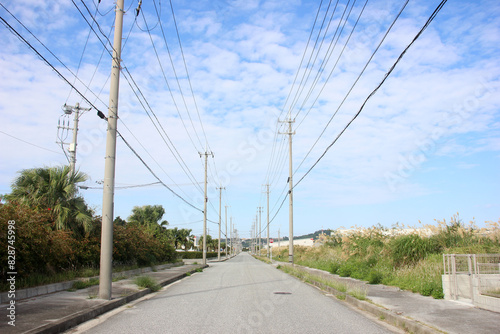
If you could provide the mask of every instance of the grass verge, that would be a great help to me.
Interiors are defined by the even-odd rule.
[[[345,295],[348,294],[351,296],[360,300],[366,300],[366,290],[358,286],[349,285],[349,284],[332,279],[327,279],[321,276],[309,273],[305,270],[295,267],[286,265],[284,266],[278,266],[277,268],[306,282],[315,285],[320,285],[327,286],[334,289],[338,292],[337,297],[342,300],[345,299]]]

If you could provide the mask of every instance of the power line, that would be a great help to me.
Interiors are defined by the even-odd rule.
[[[67,79],[35,48],[16,30],[2,17],[0,17],[6,27],[19,39],[27,45],[33,51],[66,82],[95,109],[98,110],[88,99],[84,97],[82,93],[74,87],[74,85],[70,83],[68,79]],[[104,104],[106,104],[101,100],[100,100],[96,94],[84,83],[78,78],[76,74],[71,71],[53,52],[32,33],[18,18],[14,15],[0,2],[0,6],[1,6],[32,36],[67,70],[85,87],[98,99]]]
[[[398,14],[389,27],[382,38],[363,68],[353,83],[334,113],[326,124],[322,131],[303,159],[299,165],[296,169],[294,173],[295,174],[305,161],[325,132],[338,112],[345,102],[354,88],[357,84],[367,68],[385,40],[389,33],[404,10],[409,1],[407,0],[403,5]],[[314,106],[315,101],[316,102],[326,85],[326,82],[313,103]],[[332,70],[326,81],[327,82],[334,70]],[[310,108],[305,117],[309,114],[309,111],[313,108]],[[350,34],[349,39],[352,38]],[[344,47],[347,45],[347,41]],[[357,20],[356,24],[359,22]]]
[[[80,70],[81,64],[87,47],[91,34],[92,29],[90,29],[87,36],[80,58],[76,72],[76,76],[77,76]],[[71,95],[72,90],[70,90],[66,102],[67,104]],[[99,3],[96,7],[96,14],[98,11],[98,6],[100,3],[99,1]],[[74,79],[73,84],[75,84],[76,78],[75,76],[75,81]],[[96,68],[97,70],[97,67]]]
[[[153,185],[162,184],[159,182],[153,182],[155,183],[141,184],[137,185],[121,186],[115,186],[115,189],[127,189],[134,188],[145,187]],[[80,186],[78,187],[85,190],[90,189],[98,189],[102,190],[104,188],[102,187],[83,186]]]
[[[122,60],[122,68],[126,71],[122,73],[127,82],[132,89],[138,100],[141,105],[155,127],[157,131],[160,135],[162,139],[186,175],[190,178],[192,182],[196,184],[194,176],[168,135],[159,120],[154,111],[151,107],[148,101],[135,81],[132,76],[128,69]],[[87,6],[84,4],[87,11],[92,18],[101,33],[106,39],[111,46],[112,44],[108,37],[104,34],[99,24],[96,20],[92,15]],[[162,131],[159,129],[148,111],[148,109],[155,118],[157,123]],[[148,108],[147,110],[141,99],[139,95],[141,96]],[[104,46],[106,44],[97,36]],[[165,139],[166,137],[170,143],[170,146]],[[97,35],[97,32],[93,29],[91,30]],[[78,9],[81,15],[84,16],[82,12]],[[202,191],[201,187],[198,185],[200,191]],[[90,25],[86,18],[84,18],[89,25]]]
[[[167,78],[161,61],[159,56],[153,39],[149,28],[147,31],[152,45],[165,82],[170,93],[171,97],[180,119],[183,126],[194,148],[198,151],[198,150],[184,122],[184,120],[181,114],[178,106]],[[180,92],[190,119],[191,119],[187,106],[177,74],[174,66],[169,47],[166,40],[164,31],[161,22],[160,17],[158,17],[160,28],[163,36],[174,74],[175,75]],[[147,29],[148,25],[144,14],[142,11],[142,16]],[[197,133],[195,132],[197,136],[199,141]],[[155,8],[156,10],[156,3]]]
[[[16,30],[2,17],[0,15],[0,19],[5,26],[17,37],[24,43],[41,59],[62,79],[69,85],[91,106],[97,111],[102,113],[99,108],[98,108],[87,98],[63,75],[34,47]],[[1,3],[0,4],[3,7]]]
[[[144,146],[141,142],[134,134],[122,119],[120,119],[121,123],[129,132],[144,150],[149,156],[164,173],[171,181],[176,186],[183,192],[186,197],[189,197],[180,187],[167,173],[164,169],[161,164],[158,163],[158,162],[150,153]]]
[[[5,132],[0,130],[0,133],[2,133],[10,137],[27,144],[38,148],[41,149],[54,153],[62,155],[63,153],[51,150],[29,142],[22,139],[16,137]]]
[[[139,155],[124,138],[118,130],[117,129],[117,133],[119,137],[123,140],[126,145],[136,156],[150,172],[160,183],[172,193],[183,201],[190,206],[195,209],[201,212],[203,212],[204,211],[200,209],[195,206],[178,194],[163,182],[152,170],[146,163]]]
[[[361,113],[369,99],[373,96],[384,83],[411,46],[417,40],[430,24],[442,8],[447,1],[448,0],[443,0],[434,11],[421,29],[406,48],[402,52],[391,67],[382,80],[372,92],[368,96],[363,103],[358,111],[354,116],[321,155],[316,161],[309,169],[299,180],[294,186],[294,187],[298,185],[311,171],[319,162],[326,154],[330,148],[334,145],[341,136],[359,115]]]
[[[303,63],[306,56],[307,50],[313,34],[322,6],[323,0],[321,0],[313,23],[306,46],[302,55],[302,57],[294,78],[292,85],[279,115],[278,114],[278,119],[280,118],[285,109],[289,99],[292,93]],[[276,131],[275,131],[272,149],[271,151],[271,155],[266,176],[266,183],[271,183],[269,176],[273,167],[273,163],[276,152],[276,139],[277,139],[280,126],[278,122],[277,124]]]
[[[176,19],[172,2],[173,1],[169,0],[174,24],[176,30],[177,40],[178,40],[181,53],[186,73],[189,85],[193,99],[195,107],[200,123],[201,128],[207,144],[209,150],[211,150],[210,146],[209,146],[207,137],[203,125],[196,100],[191,81],[184,54],[180,37],[179,33]]]
[[[23,42],[34,52],[60,77],[69,85],[88,103],[97,111],[102,115],[104,115],[100,109],[96,107],[93,103],[88,100],[85,95],[80,92],[67,78],[63,75],[34,47],[15,29],[2,17],[0,15],[0,19],[5,26],[17,37]],[[190,206],[199,211],[204,212],[190,203],[181,196],[179,195],[169,187],[160,179],[158,177],[145,162],[130,145],[118,131],[117,132],[120,137],[129,148],[139,159],[159,182],[176,196],[182,200]],[[67,68],[53,53],[44,46],[55,58],[59,60],[64,67]],[[1,3],[0,4],[3,8],[8,11]]]
[[[307,94],[303,101],[301,106],[295,117],[296,119],[303,109],[304,109],[305,105],[311,96],[321,77],[321,75],[324,71],[334,51],[347,23],[356,2],[354,1],[345,20],[344,17],[348,7],[347,5],[340,19],[336,30],[333,36],[324,58],[321,63],[319,69]],[[364,5],[361,10],[355,23],[352,28],[350,33],[344,44],[344,46],[338,56],[336,61],[324,83],[323,82],[323,87],[318,94],[316,98],[312,103],[306,114],[296,127],[296,129],[300,126],[311,110],[316,103],[318,99],[329,80],[333,72],[336,68],[340,59],[344,52],[351,38],[366,7],[368,0],[366,0]],[[339,32],[342,21],[344,22]]]
[[[360,114],[364,108],[369,99],[373,96],[384,83],[411,46],[417,40],[430,24],[442,8],[447,1],[448,0],[443,0],[434,11],[421,29],[406,48],[402,52],[388,71],[382,80],[372,92],[368,96],[363,103],[358,111],[354,116],[328,147],[327,147],[323,153],[302,177],[293,185],[293,189],[302,182],[302,181],[312,170],[326,154],[331,147],[337,142],[340,137]],[[288,196],[288,192],[283,199],[279,207],[273,217],[269,223],[273,221],[281,209]],[[273,208],[275,207],[278,202],[277,201]],[[401,12],[398,15],[398,18],[401,13]],[[402,9],[404,9],[405,4]],[[380,47],[380,45],[376,48]]]

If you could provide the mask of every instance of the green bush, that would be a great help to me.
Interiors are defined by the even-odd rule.
[[[353,261],[348,261],[342,264],[341,264],[337,271],[337,274],[342,277],[347,277],[351,276],[355,269],[355,265],[354,265]]]
[[[54,220],[50,212],[14,203],[0,204],[0,233],[6,237],[9,221],[15,221],[16,270],[19,275],[18,288],[21,288],[56,282],[52,280],[48,282],[46,278],[62,277],[70,280],[75,272],[88,268],[98,268],[100,264],[100,240],[101,228],[94,228],[91,232],[84,236],[68,231],[56,230]],[[174,262],[178,256],[169,240],[162,236],[155,236],[148,232],[146,228],[139,226],[114,226],[113,255],[113,265],[153,265],[157,263]],[[6,282],[7,267],[2,267],[0,274],[1,282]],[[8,248],[7,238],[0,238],[0,246],[3,250]],[[0,262],[7,263],[7,252],[0,252]],[[94,223],[95,227],[100,227],[100,217],[94,217]],[[0,283],[0,290],[5,290],[7,286],[5,283]]]
[[[392,239],[390,246],[390,250],[394,266],[398,267],[400,266],[416,264],[423,259],[429,254],[433,253],[434,247],[431,239],[425,239],[415,234],[396,237],[397,238]]]
[[[194,251],[190,252],[177,252],[178,256],[183,259],[199,259],[203,258],[203,252],[199,251]],[[207,252],[206,255],[207,258],[213,258],[218,256],[218,253],[216,252]],[[225,256],[225,253],[221,252],[221,257]]]
[[[99,279],[97,278],[92,278],[92,279],[84,281],[79,280],[73,283],[73,284],[72,288],[76,290],[77,289],[83,289],[94,285],[98,285],[99,283]]]
[[[380,271],[377,270],[372,268],[369,272],[367,278],[367,282],[368,280],[369,284],[379,284],[381,283],[384,276],[383,275]]]
[[[152,291],[154,292],[160,290],[161,288],[161,286],[152,278],[148,276],[140,276],[136,278],[135,277],[134,283],[140,287],[144,288],[148,288]]]
[[[340,262],[335,261],[330,264],[330,267],[328,271],[333,274],[338,274],[338,271],[341,266]]]
[[[443,299],[444,297],[444,293],[442,287],[438,287],[432,290],[431,296],[436,299]]]

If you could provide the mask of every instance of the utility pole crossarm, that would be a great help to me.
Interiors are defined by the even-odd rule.
[[[79,119],[82,114],[81,111],[86,112],[84,111],[89,111],[93,108],[82,108],[78,102],[76,105],[72,106],[64,104],[62,108],[65,115],[69,115],[74,114],[74,123],[73,128],[69,128],[69,121],[68,126],[64,126],[64,122],[62,127],[58,125],[58,134],[60,129],[67,130],[72,130],[73,132],[72,141],[69,145],[68,150],[70,154],[69,162],[70,164],[70,170],[73,174],[76,169],[76,155],[77,141],[78,125]],[[65,144],[61,138],[61,145]]]

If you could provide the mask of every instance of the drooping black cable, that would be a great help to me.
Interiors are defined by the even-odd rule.
[[[394,25],[403,12],[407,5],[410,0],[407,0],[403,5],[398,14],[390,26],[387,30],[377,46],[361,71],[358,75],[356,79],[353,83],[345,96],[333,114],[328,121],[320,134],[303,159],[299,165],[295,170],[294,175],[305,161],[327,129],[355,87],[361,78],[367,68],[385,40]],[[314,106],[320,95],[326,86],[326,81],[313,103]],[[328,81],[333,72],[333,69],[326,80]],[[311,107],[304,117],[308,115],[312,107]],[[347,46],[347,42],[344,47]]]
[[[80,92],[77,88],[73,86],[69,80],[63,75],[37,50],[16,30],[2,17],[0,15],[0,19],[5,26],[18,38],[24,43],[41,59],[62,79],[76,91],[91,107],[97,111],[102,113],[93,103]]]
[[[382,80],[372,92],[368,96],[363,103],[358,111],[354,116],[328,147],[325,150],[313,165],[309,169],[299,180],[293,187],[294,188],[304,179],[319,162],[326,154],[328,151],[338,140],[347,129],[359,115],[362,111],[370,98],[375,95],[375,94],[384,83],[411,46],[417,40],[430,24],[447,1],[448,0],[443,0],[434,11],[421,29],[406,48],[402,52],[391,67]]]
[[[172,193],[183,201],[190,206],[195,209],[203,213],[203,210],[200,209],[195,206],[178,194],[163,182],[152,170],[146,163],[130,145],[124,138],[117,129],[116,131],[118,135],[123,141],[126,145],[143,164],[158,181],[166,188]]]

